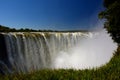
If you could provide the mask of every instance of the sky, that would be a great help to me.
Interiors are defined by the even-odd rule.
[[[99,21],[98,17],[98,13],[103,10],[103,0],[0,0],[0,25],[8,26],[8,27],[20,29],[18,28],[25,28],[40,29],[45,30],[43,29],[56,30],[74,30],[85,29],[89,29],[95,27],[95,26]]]

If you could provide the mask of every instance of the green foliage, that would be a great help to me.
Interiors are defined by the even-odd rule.
[[[0,25],[0,32],[5,32],[3,31],[9,32],[10,28]]]
[[[19,29],[11,28],[4,26],[0,25],[0,32],[89,32],[86,30],[68,30],[64,31],[52,30],[36,30],[27,28],[23,29],[24,28]]]
[[[117,0],[104,0],[104,7],[108,8],[111,4],[115,2]]]
[[[114,55],[110,61],[110,62],[103,66],[98,68],[91,69],[81,70],[65,69],[54,70],[46,69],[34,72],[31,72],[27,74],[17,74],[7,75],[3,76],[3,75],[0,76],[0,80],[120,80],[120,48],[119,46],[117,50],[114,54]]]
[[[41,30],[36,30],[25,28],[24,30],[23,28],[19,29],[11,28],[4,26],[0,25],[0,32],[37,32]]]
[[[120,44],[120,15],[119,17],[120,13],[120,0],[104,0],[104,4],[105,10],[100,13],[99,16],[100,19],[104,18],[105,20],[104,28],[105,27],[107,29],[108,33],[110,33],[114,41],[118,43],[119,46]]]

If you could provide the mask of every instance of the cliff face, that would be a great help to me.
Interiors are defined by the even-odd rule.
[[[0,34],[0,73],[4,74],[9,73],[8,67],[11,68],[10,65],[10,63],[8,57],[9,57],[7,52],[7,48],[6,45],[7,47],[5,40],[5,38],[3,34]]]

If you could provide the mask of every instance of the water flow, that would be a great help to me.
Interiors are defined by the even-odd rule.
[[[52,64],[56,57],[60,51],[64,51],[67,52],[71,47],[76,45],[77,43],[83,39],[88,38],[90,34],[89,32],[81,33],[82,32],[61,33],[63,32],[58,33],[54,32],[43,32],[39,33],[5,33],[3,34],[5,38],[6,42],[8,58],[10,66],[13,66],[9,69],[12,71],[19,72],[28,72],[38,70],[45,68],[53,68],[54,66]]]
[[[90,37],[92,38],[83,39],[82,41],[78,41],[77,45],[73,46],[67,51],[69,52],[62,51],[58,52],[56,57],[53,63],[54,68],[58,69],[59,68],[63,68],[70,69],[68,68],[79,69],[84,69],[89,68],[98,67],[106,63],[110,60],[113,55],[114,50],[116,50],[117,46],[113,41],[109,35],[105,30],[104,30],[97,32],[93,34],[94,35]]]
[[[101,65],[104,64],[109,61],[112,56],[112,54],[116,48],[116,44],[114,44],[112,40],[109,36],[105,31],[99,31],[101,32],[96,32],[92,33],[88,32],[72,32],[68,33],[58,32],[47,32],[29,33],[24,33],[26,32],[20,33],[3,33],[3,34],[5,38],[7,49],[7,54],[6,58],[8,58],[7,61],[9,63],[4,63],[4,61],[0,61],[3,65],[1,66],[5,66],[7,71],[12,73],[15,72],[28,72],[43,69],[48,68],[52,69],[65,68],[81,69],[90,68],[96,67]],[[2,69],[2,68],[0,69],[1,71]],[[7,72],[6,71],[2,71],[5,72]]]

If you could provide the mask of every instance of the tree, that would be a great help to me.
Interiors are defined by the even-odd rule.
[[[6,32],[4,31],[8,32],[11,30],[9,29],[11,28],[7,27],[0,25],[0,32]]]
[[[99,16],[100,19],[105,19],[104,29],[105,28],[106,28],[108,32],[108,34],[109,32],[112,37],[114,41],[118,43],[119,46],[120,44],[120,0],[104,0],[104,4],[103,4],[105,8],[105,10],[100,13]]]

